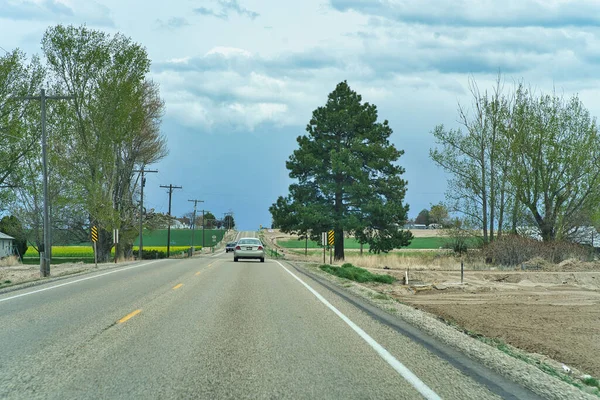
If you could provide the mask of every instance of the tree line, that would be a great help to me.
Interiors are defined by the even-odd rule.
[[[432,131],[438,146],[430,150],[430,158],[451,175],[446,197],[449,211],[462,214],[471,227],[482,229],[484,242],[492,242],[506,232],[517,233],[520,227],[536,227],[544,241],[569,240],[582,226],[600,226],[600,139],[596,122],[577,95],[566,97],[555,92],[547,93],[536,92],[521,82],[508,89],[499,75],[491,91],[481,91],[474,80],[470,80],[471,107],[459,105],[458,112],[461,128],[448,130],[441,124]]]
[[[474,79],[469,80],[472,107],[458,106],[460,129],[447,129],[440,124],[431,132],[437,144],[430,151],[430,158],[450,175],[445,201],[420,212],[415,222],[427,224],[433,223],[459,229],[475,229],[482,232],[482,243],[490,243],[507,232],[516,234],[521,227],[537,227],[544,241],[569,240],[582,226],[600,226],[600,138],[595,120],[576,95],[567,98],[556,93],[539,93],[519,83],[507,90],[500,75],[491,91],[480,91]],[[403,152],[388,141],[393,131],[387,121],[379,122],[376,106],[365,101],[343,81],[329,94],[326,104],[314,110],[305,135],[297,137],[298,147],[285,164],[294,183],[289,186],[289,194],[278,198],[270,208],[274,227],[319,242],[323,231],[335,230],[335,260],[344,259],[343,237],[352,235],[362,244],[368,243],[372,252],[386,252],[409,244],[413,236],[402,228],[407,221],[409,206],[404,203],[407,182],[401,178],[405,170],[397,163]]]
[[[151,62],[145,48],[122,34],[112,35],[83,26],[56,25],[46,30],[41,41],[41,56],[35,55],[29,58],[18,48],[0,57],[0,207],[14,215],[24,224],[29,241],[39,248],[42,243],[42,212],[43,204],[41,152],[40,103],[33,101],[15,101],[17,97],[39,94],[43,87],[52,95],[72,96],[70,100],[47,101],[47,119],[49,170],[49,197],[53,236],[65,231],[82,241],[89,241],[89,226],[99,226],[98,261],[108,261],[112,244],[112,229],[120,229],[120,240],[116,248],[117,258],[132,254],[133,241],[138,235],[139,208],[138,203],[140,183],[137,171],[164,158],[168,153],[166,140],[159,130],[164,107],[157,84],[148,77]],[[149,213],[143,213],[148,224]]]

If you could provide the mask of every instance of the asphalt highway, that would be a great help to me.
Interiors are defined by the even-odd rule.
[[[370,315],[287,263],[269,259],[262,263],[257,260],[234,262],[231,254],[218,253],[189,259],[142,262],[106,272],[98,272],[7,293],[0,295],[0,398],[15,399],[302,399],[483,399],[502,398],[501,394]],[[255,236],[254,232],[242,232],[241,236]],[[527,397],[525,390],[514,398]]]

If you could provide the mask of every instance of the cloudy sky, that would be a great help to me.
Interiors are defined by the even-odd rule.
[[[83,24],[110,32],[121,32],[147,47],[153,63],[151,77],[159,83],[167,109],[162,128],[169,141],[170,155],[154,167],[161,172],[148,176],[147,205],[166,212],[169,198],[159,184],[183,185],[173,196],[173,214],[180,216],[193,208],[187,199],[204,199],[204,207],[218,215],[232,210],[241,229],[254,229],[270,223],[269,205],[286,192],[290,182],[284,165],[315,108],[325,103],[326,96],[343,79],[367,101],[377,104],[381,120],[388,119],[394,131],[391,141],[406,152],[400,161],[409,184],[407,198],[413,217],[423,208],[443,200],[447,176],[428,160],[428,149],[434,145],[430,132],[436,124],[457,127],[457,102],[468,104],[468,79],[472,76],[483,90],[490,87],[500,69],[509,85],[521,79],[541,91],[556,90],[566,94],[578,93],[593,115],[600,115],[598,92],[600,73],[600,3],[596,0],[463,0],[445,1],[423,0],[307,0],[295,2],[268,0],[0,0],[0,47],[9,50],[18,47],[30,54],[39,53],[43,31],[53,23]]]

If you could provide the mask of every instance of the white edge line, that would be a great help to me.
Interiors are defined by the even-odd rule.
[[[314,289],[302,280],[278,261],[274,261],[278,264],[287,272],[303,285],[324,304],[347,324],[381,356],[384,360],[406,380],[422,395],[429,400],[441,400],[441,398],[412,372],[363,330],[336,308]]]
[[[141,264],[110,271],[96,275],[90,276],[83,278],[44,288],[25,293],[20,294],[5,298],[0,299],[0,303],[1,302],[33,294],[49,290],[68,285],[91,279],[97,278],[103,276],[131,269],[137,268],[155,263],[158,261],[152,261],[150,262]]]

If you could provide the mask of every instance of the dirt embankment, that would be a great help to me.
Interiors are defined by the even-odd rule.
[[[496,338],[528,352],[541,354],[596,377],[600,376],[600,300],[600,268],[589,272],[590,265],[587,272],[465,271],[465,284],[460,285],[460,273],[436,271],[421,271],[412,273],[410,277],[417,284],[412,287],[398,284],[385,289],[387,293],[402,302],[432,313],[469,331],[478,333],[490,338]],[[372,272],[389,273],[402,277],[401,272],[376,269]],[[566,270],[577,264],[577,270],[582,267],[580,262],[565,262]]]

